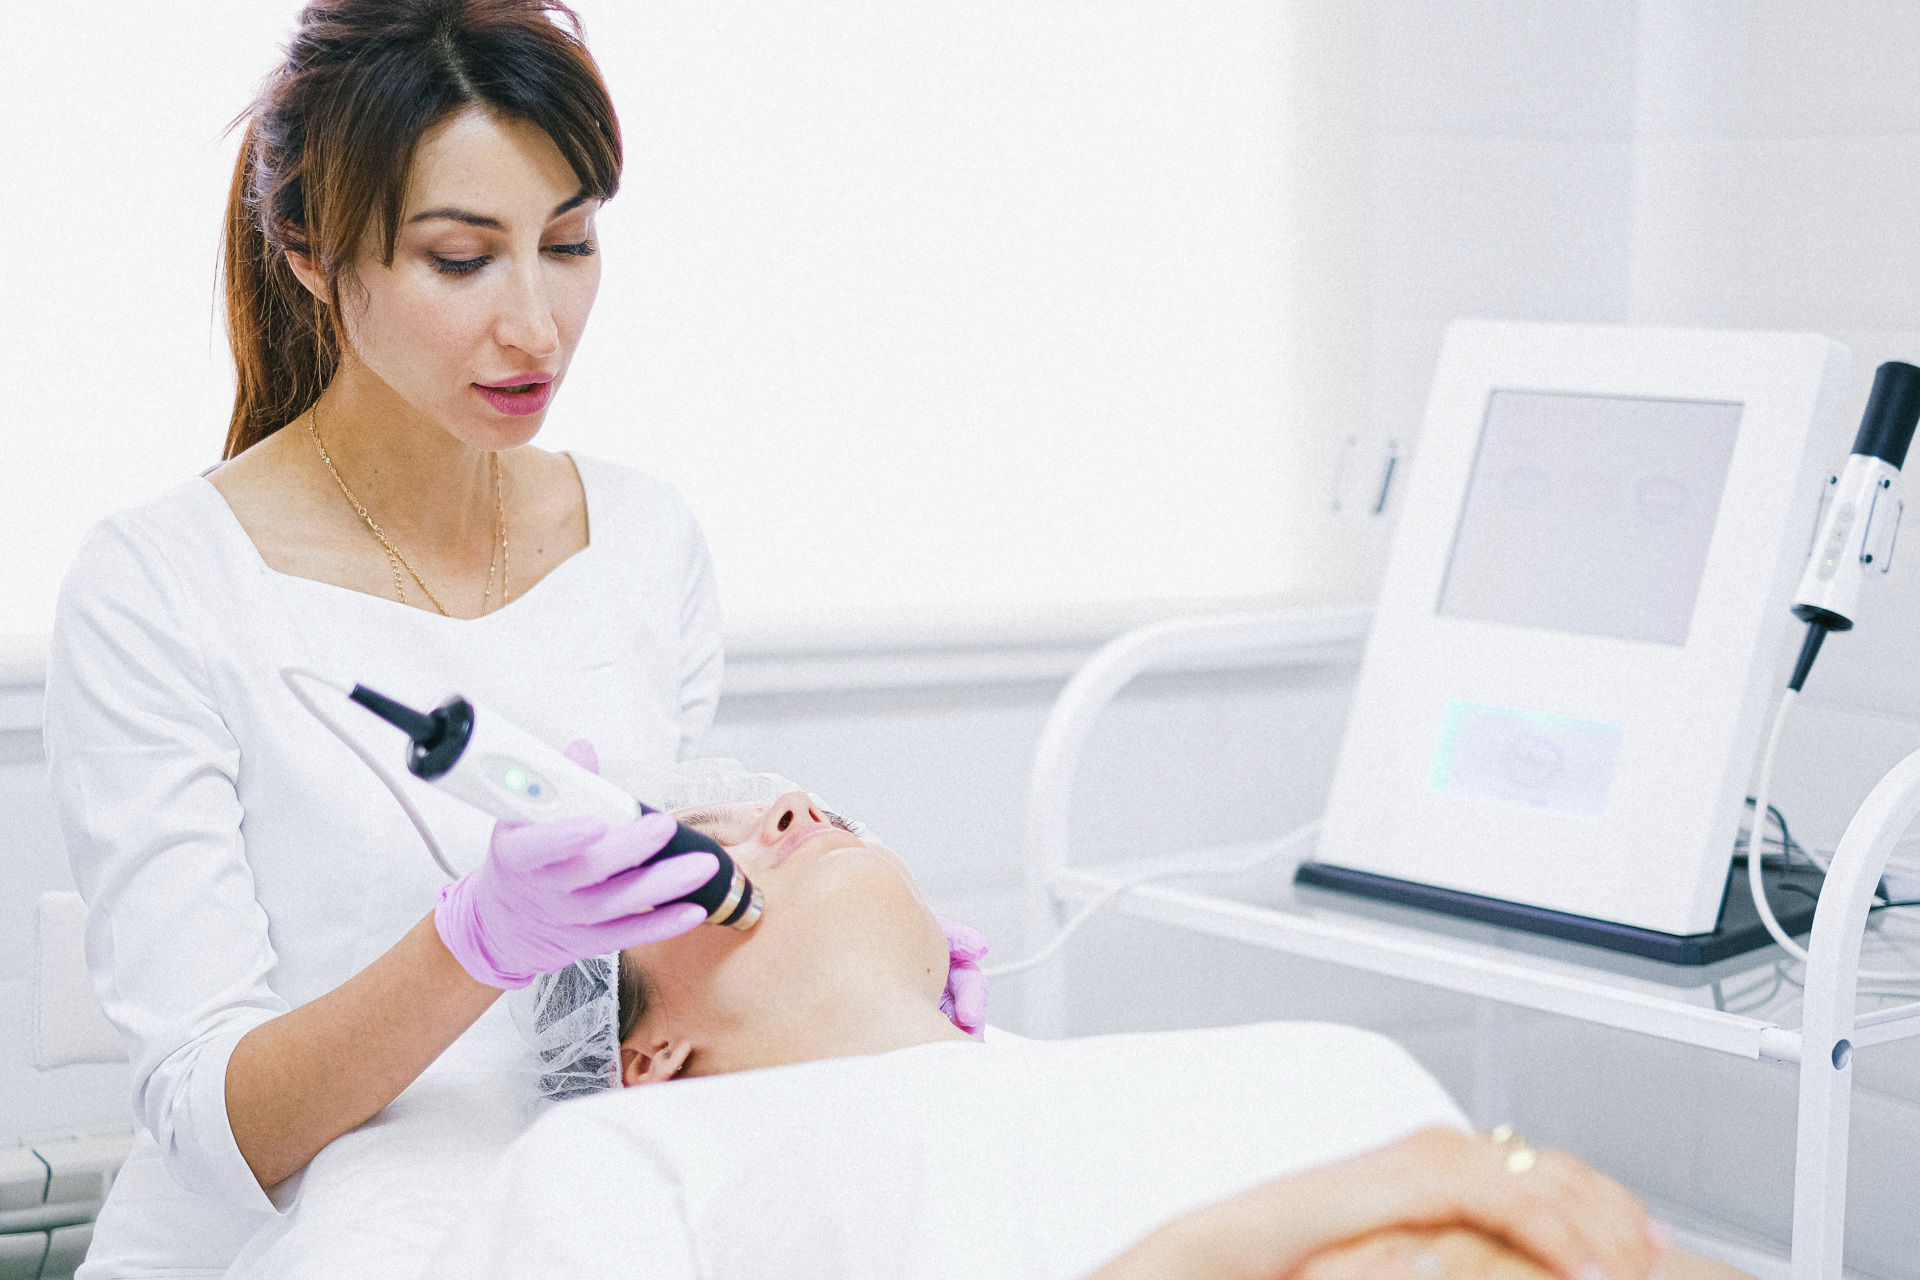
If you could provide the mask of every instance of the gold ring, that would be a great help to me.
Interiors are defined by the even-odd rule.
[[[1505,1151],[1505,1164],[1508,1172],[1515,1174],[1525,1173],[1534,1167],[1537,1158],[1535,1152],[1528,1145],[1525,1138],[1510,1124],[1501,1124],[1488,1132],[1486,1136],[1491,1143]]]

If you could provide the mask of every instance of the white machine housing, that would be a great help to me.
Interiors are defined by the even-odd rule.
[[[1458,321],[1447,332],[1360,674],[1316,857],[1322,863],[1670,934],[1704,934],[1715,927],[1756,752],[1828,466],[1848,361],[1844,346],[1815,335]]]

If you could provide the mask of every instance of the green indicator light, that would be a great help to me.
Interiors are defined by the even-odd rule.
[[[503,782],[508,789],[515,791],[520,791],[526,786],[527,778],[525,772],[518,768],[509,768],[503,776]]]

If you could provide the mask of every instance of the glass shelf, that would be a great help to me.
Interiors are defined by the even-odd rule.
[[[1529,1008],[1609,1025],[1755,1059],[1796,1060],[1799,1024],[1804,966],[1772,945],[1709,965],[1683,966],[1294,883],[1298,854],[1239,875],[1179,874],[1178,868],[1241,864],[1264,846],[1249,844],[1157,859],[1068,868],[1053,879],[1054,896],[1072,911],[1129,877],[1159,870],[1169,874],[1124,894],[1109,908],[1134,917]],[[1860,983],[1856,1046],[1920,1035],[1920,981],[1911,983]],[[1873,912],[1863,938],[1861,968],[1920,971],[1920,908]]]

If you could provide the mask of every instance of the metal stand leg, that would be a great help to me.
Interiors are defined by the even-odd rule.
[[[1055,1039],[1066,1036],[1066,989],[1065,956],[1057,956],[1025,977],[1026,989],[1026,1034],[1034,1038]],[[1054,938],[1063,924],[1059,907],[1048,888],[1041,886],[1033,889],[1028,908],[1028,951],[1036,950]]]
[[[1851,1046],[1846,1040],[1833,1043],[1803,1043],[1800,1073],[1792,1244],[1792,1275],[1795,1280],[1839,1280],[1842,1274],[1851,1091]]]
[[[1483,999],[1475,1002],[1473,1020],[1473,1039],[1471,1113],[1474,1124],[1482,1131],[1513,1120],[1510,1080],[1513,1021],[1513,1009],[1505,1003]]]
[[[1842,1274],[1853,1054],[1860,951],[1872,897],[1895,843],[1920,815],[1920,752],[1915,752],[1886,774],[1857,810],[1829,866],[1809,940],[1800,1046],[1792,1274],[1795,1280],[1839,1280]]]

